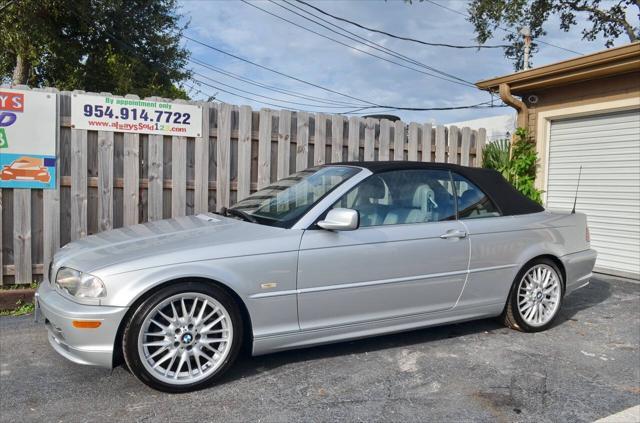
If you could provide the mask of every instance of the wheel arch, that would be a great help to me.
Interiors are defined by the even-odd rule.
[[[167,280],[152,287],[134,300],[119,325],[114,342],[112,362],[112,369],[125,362],[124,361],[122,343],[122,339],[126,324],[135,312],[144,301],[156,292],[169,286],[179,284],[185,282],[199,282],[213,284],[222,289],[235,301],[239,308],[244,329],[244,336],[241,343],[243,347],[250,348],[253,342],[253,328],[251,316],[245,303],[238,293],[227,285],[217,280],[205,277],[197,276],[199,277],[180,277]]]
[[[520,270],[524,269],[528,265],[535,260],[542,259],[547,259],[553,262],[557,266],[560,271],[562,277],[563,295],[566,290],[566,280],[567,276],[566,271],[564,264],[560,259],[560,258],[555,255],[551,254],[541,254],[529,260]]]

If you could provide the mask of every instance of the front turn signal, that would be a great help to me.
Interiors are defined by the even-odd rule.
[[[72,320],[72,324],[75,328],[86,329],[92,329],[97,328],[101,326],[101,322],[99,321],[82,321],[74,320],[73,322]]]

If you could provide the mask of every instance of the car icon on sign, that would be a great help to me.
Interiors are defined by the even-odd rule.
[[[47,167],[43,166],[43,159],[30,157],[21,157],[9,165],[5,165],[0,173],[0,179],[3,180],[32,181],[36,181],[44,183],[49,183],[51,176]]]

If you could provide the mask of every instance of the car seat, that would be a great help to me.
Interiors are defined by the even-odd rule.
[[[432,221],[433,219],[434,192],[430,186],[426,184],[422,184],[413,189],[405,190],[403,198],[399,198],[394,201],[394,205],[387,214],[384,220],[385,225],[408,223],[418,223]]]
[[[382,224],[385,218],[387,210],[387,206],[378,203],[386,197],[386,187],[380,176],[372,176],[359,187],[353,208],[359,211],[360,215],[360,226],[373,226]]]

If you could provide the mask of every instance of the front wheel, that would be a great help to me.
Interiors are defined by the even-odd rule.
[[[561,272],[553,261],[544,258],[531,261],[520,271],[515,280],[502,316],[503,322],[509,327],[526,332],[537,332],[542,331],[550,327],[557,316],[561,307],[563,298],[563,284]]]
[[[234,362],[240,347],[243,327],[238,307],[234,300],[223,290],[214,285],[197,282],[185,282],[168,286],[153,294],[139,306],[126,326],[123,336],[123,352],[127,364],[136,377],[153,388],[167,392],[185,392],[200,389],[210,385]]]

